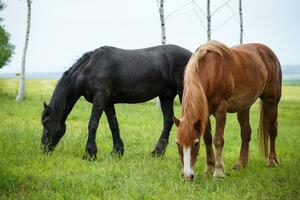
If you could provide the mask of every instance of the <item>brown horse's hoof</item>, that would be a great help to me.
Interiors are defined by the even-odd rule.
[[[215,167],[215,171],[214,172],[213,177],[218,179],[219,178],[224,178],[225,177],[225,173],[224,166],[222,167]]]
[[[215,169],[214,165],[207,165],[205,171],[204,172],[204,176],[209,176],[213,174]]]
[[[267,162],[267,167],[277,167],[279,163],[277,159],[278,158],[273,158],[275,159],[269,159],[268,164]]]
[[[239,170],[246,167],[246,164],[242,163],[241,161],[237,161],[233,166],[232,169],[235,170]]]
[[[225,177],[225,175],[223,171],[221,172],[217,170],[216,169],[213,175],[213,178],[220,179],[226,178]]]
[[[233,165],[232,169],[235,170],[240,170],[242,167],[243,166],[239,163],[237,163]]]

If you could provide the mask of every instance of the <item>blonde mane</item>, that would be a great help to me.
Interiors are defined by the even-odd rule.
[[[181,138],[182,142],[186,144],[191,141],[195,136],[191,135],[194,131],[194,124],[200,119],[200,136],[203,136],[205,130],[209,115],[208,105],[205,92],[202,86],[199,74],[199,61],[204,58],[208,51],[214,52],[218,54],[223,58],[227,55],[231,53],[229,48],[225,45],[216,41],[210,41],[205,44],[200,46],[193,55],[190,59],[186,67],[184,77],[184,89],[182,107],[182,118],[181,127],[183,131],[178,131],[182,133],[179,137]]]

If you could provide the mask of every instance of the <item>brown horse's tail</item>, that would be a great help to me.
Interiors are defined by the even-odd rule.
[[[265,113],[265,108],[264,103],[261,99],[260,101],[260,114],[259,131],[259,140],[260,138],[259,145],[261,153],[264,155],[265,158],[269,157],[268,156],[268,137],[269,139],[268,125]]]

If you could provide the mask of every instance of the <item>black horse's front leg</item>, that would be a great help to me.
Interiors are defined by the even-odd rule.
[[[173,117],[174,113],[173,108],[173,103],[175,96],[176,95],[171,95],[173,96],[164,97],[166,96],[160,96],[161,108],[161,109],[163,113],[164,125],[163,130],[159,139],[154,150],[152,151],[151,155],[154,156],[163,156],[166,150],[166,148],[168,143],[171,127],[172,129],[173,121]]]
[[[122,156],[124,153],[124,147],[123,142],[120,136],[120,133],[117,119],[114,105],[112,104],[110,104],[106,106],[105,111],[112,134],[113,142],[113,149],[111,154],[116,154],[120,156]]]
[[[98,95],[93,98],[93,106],[91,116],[89,121],[88,130],[88,137],[86,147],[86,151],[84,155],[83,154],[83,159],[88,160],[95,160],[96,158],[97,151],[96,140],[95,142],[96,137],[96,133],[101,116],[105,107],[106,102],[106,98],[104,98],[104,95]]]

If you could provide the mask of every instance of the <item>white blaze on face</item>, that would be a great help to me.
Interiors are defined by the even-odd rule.
[[[191,147],[185,148],[187,147],[183,147],[183,175],[186,177],[191,177],[189,176],[194,175],[194,171],[191,165]]]

